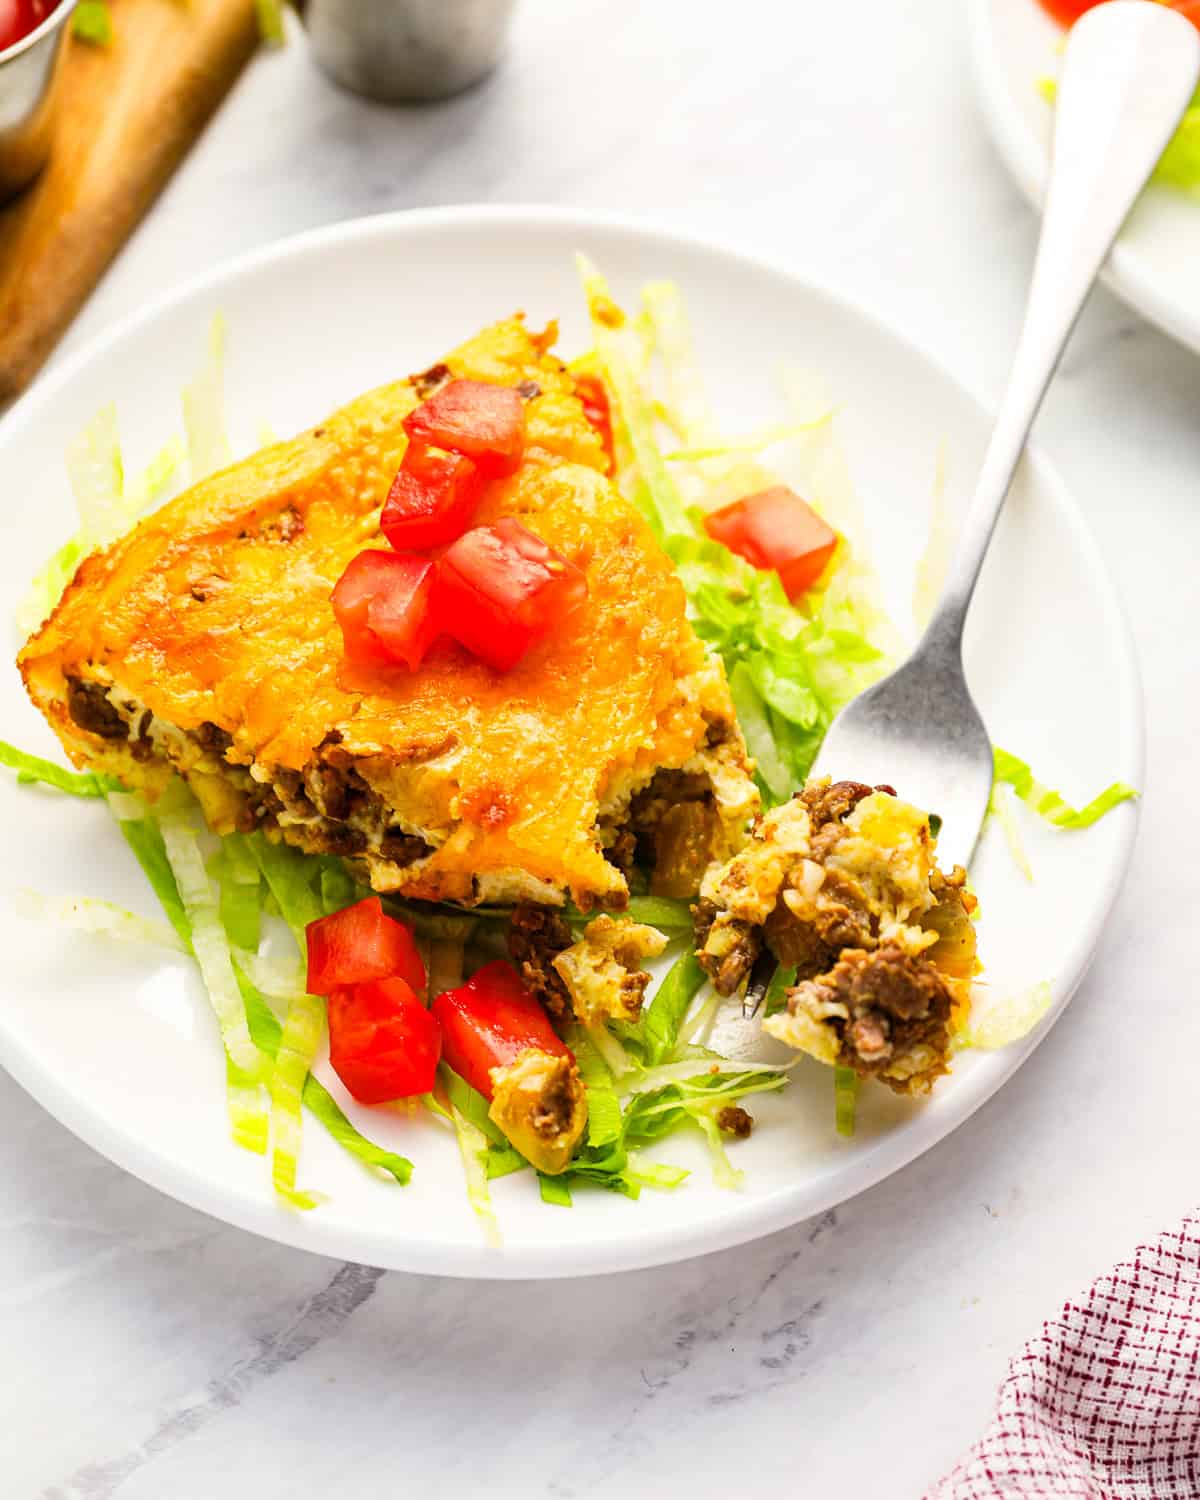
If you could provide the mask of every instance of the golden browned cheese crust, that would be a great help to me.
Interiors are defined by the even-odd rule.
[[[605,858],[598,829],[656,769],[714,756],[753,795],[727,689],[686,620],[682,585],[646,526],[606,479],[604,451],[549,343],[514,318],[484,331],[444,361],[452,375],[526,388],[529,447],[519,474],[489,487],[478,519],[513,514],[586,571],[590,597],[569,624],[500,676],[450,642],[439,642],[418,672],[348,663],[328,596],[349,559],[364,547],[381,546],[379,511],[406,446],[402,420],[426,392],[419,377],[376,389],[308,430],[192,487],[109,548],[86,558],[57,608],[18,658],[27,687],[76,764],[105,769],[154,796],[172,764],[187,775],[217,831],[258,823],[309,849],[358,855],[377,888],[429,899],[559,899],[567,890],[581,906],[624,903],[626,880]],[[129,733],[104,733],[102,721],[81,710],[75,681],[127,717]],[[351,820],[334,837],[325,812]]]

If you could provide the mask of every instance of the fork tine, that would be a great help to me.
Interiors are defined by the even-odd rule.
[[[770,984],[778,967],[778,961],[769,948],[764,947],[756,959],[751,969],[743,999],[742,1010],[743,1017],[749,1019],[756,1015],[762,1004]]]

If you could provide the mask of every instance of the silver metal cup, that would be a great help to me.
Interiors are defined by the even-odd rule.
[[[503,47],[515,0],[306,0],[304,16],[316,61],[333,80],[359,93],[385,101],[435,100],[455,94],[482,79],[495,66]]]
[[[65,38],[76,0],[64,0],[32,33],[0,53],[0,202],[13,195],[37,176],[49,154]]]

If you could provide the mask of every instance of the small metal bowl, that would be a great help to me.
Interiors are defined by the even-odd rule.
[[[515,0],[307,0],[302,12],[316,62],[338,83],[368,97],[391,102],[433,100],[448,97],[478,82],[494,67],[502,51]]]
[[[31,33],[0,53],[0,202],[8,198],[27,185],[44,166],[50,149],[65,37],[77,0],[62,0],[55,10]]]

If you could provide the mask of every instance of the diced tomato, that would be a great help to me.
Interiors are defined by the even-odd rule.
[[[431,1091],[442,1049],[438,1020],[429,1012],[402,978],[385,978],[334,990],[327,1000],[331,1065],[353,1097],[363,1104],[374,1105]]]
[[[464,986],[437,996],[431,1009],[441,1026],[444,1058],[449,1066],[484,1097],[493,1098],[492,1069],[512,1063],[527,1050],[535,1049],[558,1056],[573,1055],[554,1031],[542,1007],[509,964],[497,959],[476,972]]]
[[[415,671],[439,632],[432,609],[434,574],[430,560],[369,549],[353,557],[332,592],[331,603],[343,635],[347,655],[359,661],[400,662]]]
[[[587,597],[588,587],[583,572],[512,517],[503,517],[493,525],[472,529],[459,538],[441,558],[438,568],[436,609],[446,631],[463,645],[499,671],[509,671],[535,643],[544,637]]]
[[[837,547],[838,535],[804,501],[786,486],[777,486],[743,498],[708,515],[704,522],[709,535],[760,569],[778,571],[789,599],[794,601],[818,580]]]
[[[598,376],[586,373],[574,375],[575,391],[583,407],[585,417],[600,436],[611,465],[614,456],[611,410],[606,387]]]
[[[306,930],[307,954],[307,992],[316,995],[328,995],[336,988],[376,979],[400,977],[417,993],[425,992],[426,972],[409,927],[384,913],[379,896],[373,896],[311,923]]]
[[[475,512],[484,481],[475,462],[461,454],[444,452],[410,442],[383,508],[380,525],[384,536],[397,551],[419,551],[453,541],[467,528]]]
[[[1044,8],[1064,26],[1070,26],[1086,12],[1103,0],[1040,0]],[[1178,10],[1200,28],[1200,0],[1164,0],[1170,7]]]
[[[59,0],[0,0],[0,50],[8,48],[35,30],[57,7]]]
[[[500,477],[514,473],[521,464],[525,446],[525,408],[519,393],[512,388],[468,380],[451,380],[406,417],[403,425],[412,441],[469,456],[487,477]]]

